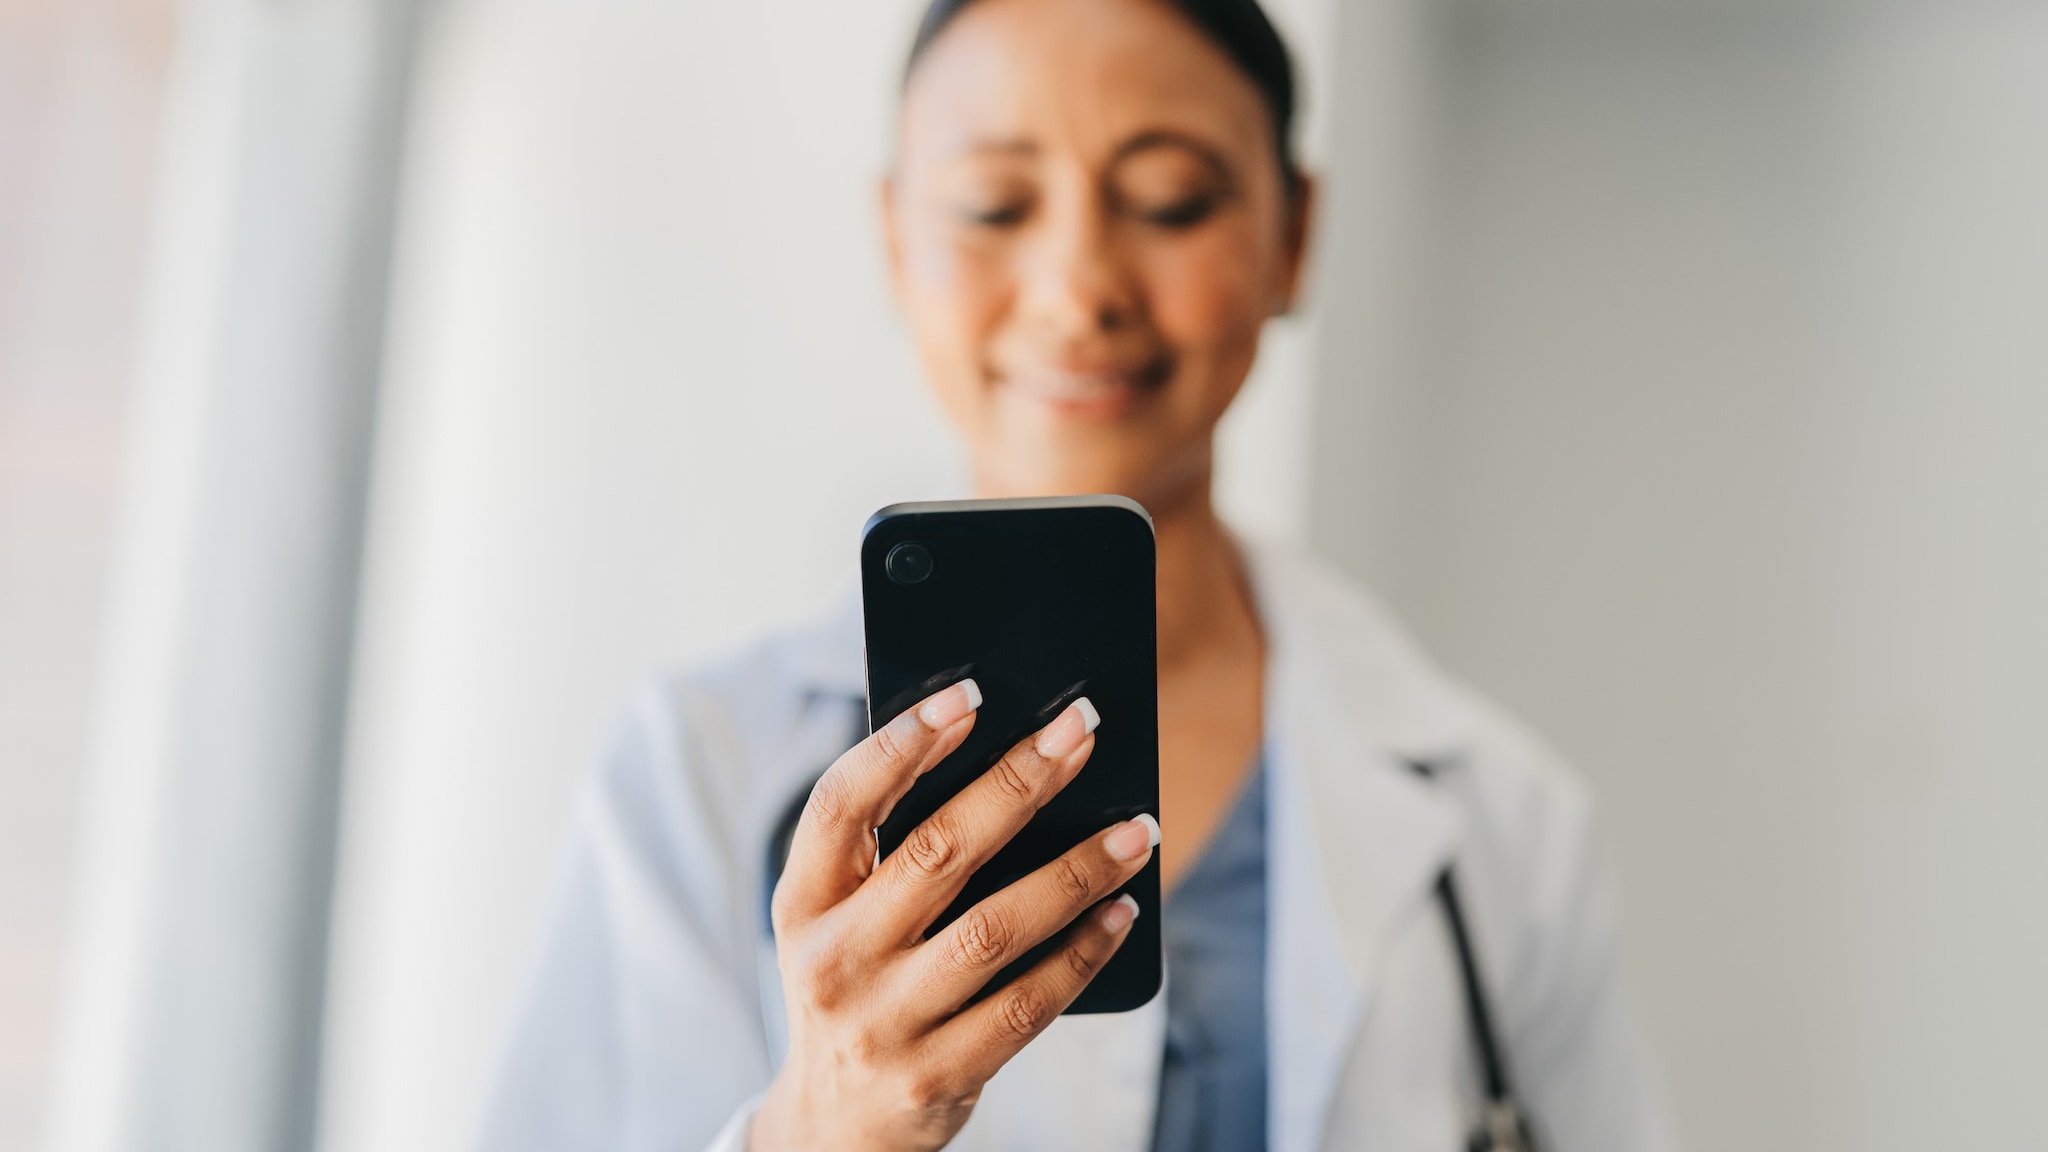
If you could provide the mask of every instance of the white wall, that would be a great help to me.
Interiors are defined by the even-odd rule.
[[[90,747],[101,629],[128,410],[128,369],[136,318],[134,286],[142,261],[155,169],[156,125],[171,37],[166,3],[115,3],[110,0],[30,0],[0,7],[0,1149],[28,1148],[43,1128],[58,1039],[65,929],[73,900],[79,799]]]
[[[947,436],[928,407],[883,278],[874,215],[897,73],[916,6],[823,0],[779,5],[525,1],[449,4],[428,36],[418,93],[372,529],[335,941],[323,1146],[331,1150],[445,1149],[459,1145],[531,939],[571,792],[632,680],[657,666],[695,658],[817,609],[851,583],[859,525],[882,503],[961,492]],[[1222,466],[1227,507],[1258,530],[1300,534],[1305,519],[1308,315],[1289,322],[1228,437]],[[1328,19],[1319,5],[1301,3],[1298,20]]]
[[[1877,4],[1545,5],[1471,0],[1446,7],[1435,27],[1422,237],[1411,269],[1414,355],[1393,378],[1350,374],[1362,397],[1321,396],[1317,537],[1385,588],[1447,662],[1531,718],[1596,778],[1623,868],[1634,957],[1693,1148],[1994,1148],[2040,1143],[2033,1077],[2048,1024],[2047,848],[2048,760],[2040,734],[2048,677],[2048,6],[1953,0]],[[1399,458],[1345,461],[1343,446],[1389,435],[1358,420],[1398,413]],[[1321,386],[1345,386],[1330,346]]]
[[[48,1103],[47,1148],[71,1152],[149,1147],[231,1152],[305,1145],[311,1140],[335,821],[377,357],[411,0],[332,0],[283,6],[245,0],[206,0],[181,9],[163,113],[164,160],[154,189],[105,618],[105,662],[95,701],[93,754],[82,792],[60,1055]]]

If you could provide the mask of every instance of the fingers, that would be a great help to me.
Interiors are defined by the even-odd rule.
[[[958,895],[972,874],[1022,829],[1032,816],[1075,777],[1090,756],[1100,716],[1086,697],[1075,701],[1039,732],[1014,746],[995,764],[909,833],[900,846],[883,861],[861,899],[873,901],[862,913],[876,929],[906,943],[916,938]]]
[[[1003,967],[1056,933],[1138,873],[1150,859],[1159,841],[1159,825],[1149,814],[1111,826],[970,909],[917,949],[911,976],[934,1004],[954,1010],[982,989]]]
[[[814,787],[801,814],[773,901],[774,918],[779,930],[790,916],[808,920],[846,898],[871,871],[875,849],[873,833],[917,777],[955,750],[971,729],[983,697],[977,684],[969,678],[941,690],[883,726],[834,762]]]
[[[1104,904],[1075,924],[1060,947],[1008,985],[941,1026],[932,1036],[928,1056],[936,1067],[948,1068],[965,1082],[982,1083],[1056,1019],[1096,975],[1126,939],[1138,912],[1137,902],[1127,894]]]

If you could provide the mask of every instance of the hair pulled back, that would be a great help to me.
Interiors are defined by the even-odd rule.
[[[1268,109],[1280,171],[1290,192],[1299,186],[1300,175],[1292,144],[1292,128],[1296,110],[1296,88],[1291,58],[1283,40],[1257,0],[1161,0],[1221,49],[1260,92]],[[903,77],[905,84],[932,43],[974,0],[932,0],[922,16],[905,64]]]

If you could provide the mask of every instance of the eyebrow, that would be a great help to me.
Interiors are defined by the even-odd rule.
[[[1118,145],[1112,156],[1112,164],[1137,153],[1160,147],[1178,148],[1193,152],[1208,165],[1219,178],[1229,179],[1235,170],[1222,153],[1207,142],[1193,135],[1170,129],[1154,129],[1138,133]]]
[[[1040,150],[1036,142],[1024,137],[984,137],[972,140],[960,150],[961,154],[1034,155]]]
[[[1191,134],[1171,129],[1151,129],[1136,134],[1121,142],[1112,153],[1111,160],[1113,164],[1140,152],[1163,147],[1182,149],[1196,154],[1218,177],[1229,178],[1234,169],[1221,152],[1207,142]],[[971,141],[960,152],[964,155],[1034,156],[1041,150],[1034,140],[1024,137],[983,137]]]

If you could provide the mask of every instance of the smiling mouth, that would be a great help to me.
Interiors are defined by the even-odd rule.
[[[1140,401],[1163,390],[1170,375],[1170,365],[1162,357],[1131,368],[1089,369],[1081,370],[1038,366],[995,373],[997,384],[1067,415],[1102,419],[1119,416]]]

